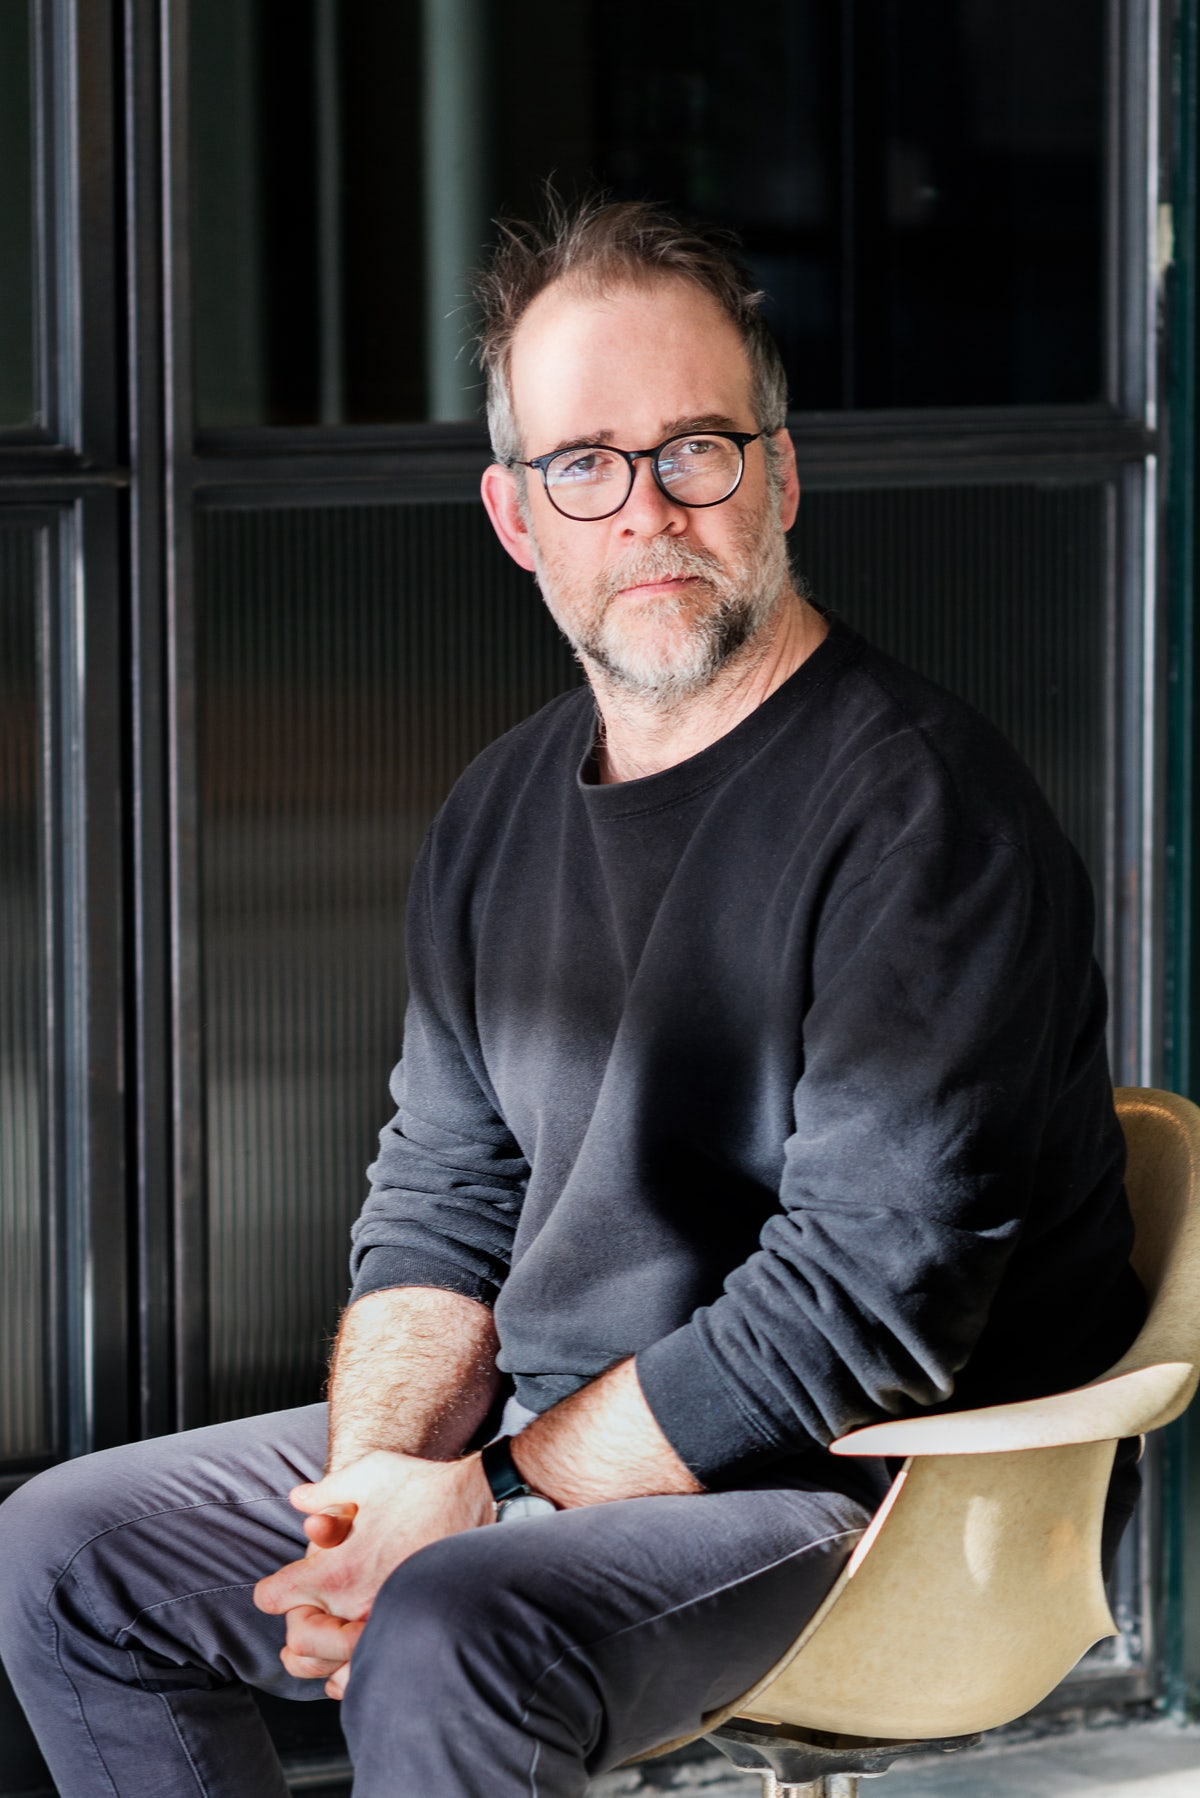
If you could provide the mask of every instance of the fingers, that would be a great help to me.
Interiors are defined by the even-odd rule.
[[[312,1561],[302,1560],[287,1565],[259,1581],[254,1587],[253,1600],[259,1610],[272,1615],[283,1614],[298,1606],[308,1604],[320,1596],[314,1591],[315,1577],[314,1570],[320,1558],[315,1556]]]
[[[348,1506],[328,1509],[308,1516],[302,1526],[311,1544],[318,1548],[326,1549],[338,1546],[345,1541],[351,1530],[356,1507]]]
[[[357,1504],[347,1487],[346,1472],[355,1472],[360,1463],[339,1474],[328,1475],[321,1481],[299,1485],[290,1491],[289,1500],[296,1509],[310,1513],[323,1512],[332,1515],[342,1514],[353,1517]]]
[[[325,1681],[325,1692],[329,1697],[340,1701],[344,1697],[351,1673],[351,1663],[347,1662]]]
[[[280,1652],[280,1660],[286,1671],[295,1678],[327,1681],[339,1668],[341,1664],[323,1659],[301,1656],[285,1646]]]
[[[298,1484],[288,1495],[294,1508],[311,1514],[321,1512],[354,1516],[359,1504],[371,1496],[388,1490],[396,1475],[396,1470],[414,1458],[393,1451],[373,1450],[361,1458],[327,1474],[318,1482]]]
[[[342,1618],[365,1617],[377,1586],[365,1585],[356,1564],[348,1559],[349,1549],[342,1547],[330,1551],[310,1544],[303,1559],[289,1564],[259,1581],[252,1592],[256,1608],[270,1615],[280,1615],[301,1607],[312,1606]]]
[[[281,1614],[289,1607],[285,1593],[281,1588],[281,1575],[291,1570],[284,1569],[257,1582],[253,1590],[253,1602],[260,1611],[270,1615]]]
[[[287,1613],[287,1643],[280,1653],[281,1662],[289,1673],[298,1678],[328,1680],[336,1676],[349,1660],[364,1626],[362,1621],[348,1622],[336,1618],[314,1606],[298,1606]]]
[[[319,1512],[327,1508],[334,1509],[330,1497],[325,1490],[328,1480],[318,1482],[301,1484],[289,1491],[289,1501],[295,1509],[311,1513]]]

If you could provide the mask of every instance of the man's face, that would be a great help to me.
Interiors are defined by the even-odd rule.
[[[666,706],[704,688],[738,650],[766,630],[791,591],[783,532],[795,513],[795,483],[789,454],[782,487],[767,480],[764,444],[748,445],[742,484],[731,498],[715,507],[686,508],[666,498],[653,481],[649,461],[638,461],[633,488],[623,508],[606,520],[565,519],[551,506],[538,473],[530,471],[525,514],[528,559],[555,620],[591,668],[601,671],[610,686]],[[523,318],[513,342],[510,376],[514,410],[526,457],[577,444],[605,443],[626,449],[645,449],[688,429],[754,430],[747,355],[733,325],[701,289],[674,279],[597,297],[560,283],[540,295]]]

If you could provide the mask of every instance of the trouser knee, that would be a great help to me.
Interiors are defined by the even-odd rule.
[[[25,1632],[43,1618],[56,1584],[82,1544],[97,1532],[90,1512],[87,1479],[81,1476],[80,1462],[59,1465],[29,1480],[0,1505],[0,1539],[4,1544],[5,1575],[0,1582],[0,1659],[22,1648]]]
[[[573,1639],[569,1620],[544,1603],[522,1578],[520,1564],[499,1553],[499,1533],[488,1531],[435,1543],[398,1568],[382,1588],[355,1653],[343,1720],[352,1745],[356,1731],[387,1729],[398,1708],[422,1730],[466,1731],[484,1736],[508,1728],[538,1735],[549,1719],[559,1747],[585,1755],[596,1738],[600,1719],[599,1699],[582,1650]]]

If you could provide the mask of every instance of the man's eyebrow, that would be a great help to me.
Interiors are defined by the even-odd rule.
[[[568,449],[585,447],[591,445],[612,444],[613,433],[610,427],[601,427],[591,433],[583,434],[576,433],[560,440],[548,454],[555,454]]]
[[[677,436],[695,432],[736,430],[741,428],[729,414],[708,413],[697,415],[683,415],[668,421],[661,428],[658,442],[665,442]],[[609,445],[613,447],[652,447],[619,445],[614,442],[615,434],[612,427],[600,427],[588,434],[576,434],[562,439],[548,454],[556,454],[565,450],[593,445]]]
[[[736,420],[729,415],[717,413],[690,415],[670,420],[663,428],[663,440],[693,432],[714,431],[732,431],[740,428]]]

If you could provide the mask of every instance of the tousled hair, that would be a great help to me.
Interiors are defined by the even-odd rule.
[[[549,190],[543,222],[498,221],[500,240],[495,252],[474,279],[473,290],[478,311],[477,358],[486,380],[488,422],[494,456],[507,464],[523,454],[509,387],[511,348],[517,326],[536,296],[561,279],[588,293],[605,293],[621,286],[639,286],[670,278],[686,280],[710,295],[735,327],[745,347],[751,372],[751,404],[758,430],[770,433],[781,428],[787,416],[787,383],[780,353],[760,314],[764,295],[735,253],[735,241],[729,234],[681,223],[660,207],[645,201],[608,202],[592,197],[570,206]],[[778,452],[768,435],[764,441],[772,473]]]

